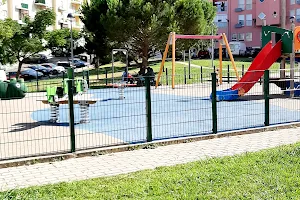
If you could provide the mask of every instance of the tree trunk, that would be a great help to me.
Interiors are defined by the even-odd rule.
[[[144,45],[142,52],[142,64],[140,70],[140,72],[144,74],[148,66],[148,53],[149,49],[148,45]]]
[[[18,67],[18,68],[16,76],[17,80],[19,78],[22,66],[23,63],[20,61],[19,60]]]

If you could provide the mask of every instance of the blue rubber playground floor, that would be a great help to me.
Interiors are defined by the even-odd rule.
[[[75,130],[76,134],[80,134],[84,130],[93,133],[102,133],[119,139],[127,143],[133,143],[146,140],[147,131],[146,130],[146,113],[145,92],[144,88],[125,88],[125,100],[118,100],[118,89],[94,89],[89,91],[93,98],[100,100],[90,107],[90,122],[85,124],[79,124],[80,115],[79,110],[79,106],[75,104]],[[208,134],[212,133],[212,115],[211,102],[208,97],[180,96],[169,94],[162,94],[158,92],[151,92],[152,104],[152,125],[153,139],[161,139],[195,135]],[[218,126],[218,132],[248,128],[253,127],[259,127],[264,125],[264,101],[237,101],[233,102],[217,102]],[[276,124],[297,121],[300,119],[300,112],[283,108],[278,106],[270,105],[270,124]],[[50,107],[49,109],[39,110],[32,113],[32,119],[36,121],[48,121],[50,116]],[[60,108],[60,122],[56,124],[52,126],[68,126],[68,105],[62,105]]]

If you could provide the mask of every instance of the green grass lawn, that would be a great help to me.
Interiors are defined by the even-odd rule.
[[[106,199],[171,199],[281,199],[300,199],[300,143],[297,144],[279,147],[254,153],[248,153],[238,156],[210,159],[169,167],[160,167],[154,170],[148,170],[119,176],[102,178],[88,180],[69,183],[63,183],[38,187],[34,187],[0,193],[0,199]]]

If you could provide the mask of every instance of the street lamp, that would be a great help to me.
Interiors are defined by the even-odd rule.
[[[70,67],[73,67],[73,58],[74,60],[73,51],[73,40],[72,25],[74,17],[72,13],[69,13],[67,16],[67,18],[70,20],[71,24],[70,22],[71,26],[71,30],[69,31],[71,31],[70,36],[71,34],[71,64],[72,66]]]
[[[295,50],[294,41],[292,44],[292,53],[290,55],[290,80],[291,78],[290,85],[290,97],[293,97],[294,95],[294,73],[295,57]],[[295,25],[295,16],[291,16],[290,18],[291,26],[291,30],[294,35]]]

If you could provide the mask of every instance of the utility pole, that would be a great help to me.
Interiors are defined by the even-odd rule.
[[[285,30],[286,26],[286,0],[281,0],[281,14],[280,18],[281,28],[284,28]],[[285,68],[286,58],[284,58],[286,57],[282,58],[280,65],[280,77],[281,79],[285,78]]]

